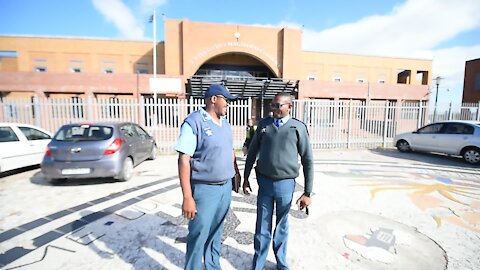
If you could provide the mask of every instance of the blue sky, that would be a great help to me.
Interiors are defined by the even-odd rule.
[[[162,13],[168,18],[181,19],[185,18],[194,21],[280,27],[285,26],[303,28],[303,50],[398,57],[433,59],[433,77],[440,76],[445,78],[441,83],[439,93],[439,103],[461,102],[465,61],[480,58],[480,0],[350,0],[325,1],[319,0],[261,1],[245,0],[241,1],[183,0],[79,0],[75,1],[57,0],[0,0],[0,35],[71,36],[142,40],[152,40],[152,25],[147,21],[154,7],[157,11],[157,39],[163,39]],[[435,86],[431,93],[435,95]]]

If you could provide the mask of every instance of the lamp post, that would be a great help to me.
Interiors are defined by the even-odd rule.
[[[155,82],[156,80],[157,71],[156,54],[156,11],[157,10],[153,9],[153,13],[149,21],[151,23],[153,23],[153,76]],[[157,96],[157,92],[156,89],[152,89],[154,90],[154,101],[156,105]]]
[[[435,100],[433,122],[437,121],[436,120],[437,105],[438,99],[438,95],[440,82],[443,78],[439,76],[438,76],[435,78],[434,79],[436,83],[436,95]]]

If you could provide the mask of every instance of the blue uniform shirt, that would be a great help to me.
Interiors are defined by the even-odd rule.
[[[178,141],[176,147],[175,145],[175,150],[182,153],[186,154],[192,157],[196,149],[196,145],[197,141],[196,136],[193,131],[191,126],[185,121],[180,128],[180,133]],[[214,121],[210,115],[202,108],[199,109],[204,121],[211,121],[218,125],[218,123]],[[222,116],[220,126],[222,126],[223,122],[227,120]]]
[[[280,118],[282,121],[282,125],[286,123],[291,117],[292,116],[288,115],[282,118]]]

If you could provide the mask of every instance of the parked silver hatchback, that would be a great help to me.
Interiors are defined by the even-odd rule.
[[[70,124],[62,126],[56,133],[48,146],[41,164],[41,170],[46,179],[54,183],[61,179],[78,178],[88,178],[113,177],[121,181],[126,181],[132,178],[134,167],[147,159],[155,159],[157,151],[155,140],[142,128],[137,124],[125,122],[126,123],[102,123],[80,124]]]
[[[464,121],[458,120],[456,121],[449,121],[439,122],[427,125],[415,131],[396,135],[394,139],[394,144],[400,152],[417,151],[442,153],[450,155],[462,156],[465,161],[471,164],[480,164],[480,122],[470,121]]]

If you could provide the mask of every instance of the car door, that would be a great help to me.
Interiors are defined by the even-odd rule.
[[[27,140],[23,134],[19,130],[12,126],[0,126],[0,172],[2,172],[28,166],[29,162],[28,156],[29,152],[29,148],[27,145]]]
[[[436,124],[431,124],[421,128],[412,134],[411,137],[410,144],[412,149],[420,151],[424,151],[429,152],[434,151],[438,148],[438,144],[437,137],[441,133],[444,123],[434,123]]]
[[[26,126],[18,126],[18,128],[26,138],[28,142],[27,145],[28,149],[29,165],[40,164],[42,160],[48,144],[52,137],[48,134],[35,128]]]
[[[140,138],[135,128],[132,124],[126,124],[122,126],[121,125],[120,130],[124,137],[129,148],[129,154],[133,156],[135,164],[137,164],[138,160],[142,160],[142,143]]]
[[[147,132],[137,125],[134,125],[135,129],[137,132],[139,136],[139,138],[141,142],[140,150],[142,158],[142,159],[146,159],[150,156],[153,145],[153,140]]]
[[[462,123],[457,123],[454,122],[450,123],[446,123],[444,129],[443,127],[442,133],[437,136],[438,152],[455,155],[461,154],[460,153],[461,148],[473,139],[474,128],[472,126]]]

